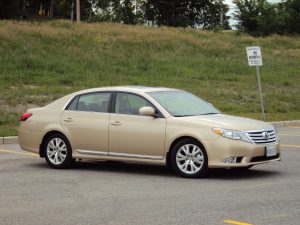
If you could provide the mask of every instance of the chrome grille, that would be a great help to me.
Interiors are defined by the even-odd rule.
[[[260,144],[272,143],[277,142],[276,134],[274,129],[267,129],[265,130],[258,130],[248,131],[244,132],[245,134],[253,143]]]

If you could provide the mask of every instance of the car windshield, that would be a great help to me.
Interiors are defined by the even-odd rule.
[[[153,98],[162,106],[172,115],[176,117],[193,116],[200,115],[219,114],[220,112],[210,104],[206,102],[198,97],[190,93],[183,91],[159,91],[155,92],[149,92],[148,94]]]

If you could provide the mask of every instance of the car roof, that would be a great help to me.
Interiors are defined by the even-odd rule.
[[[136,86],[115,86],[113,87],[107,87],[97,88],[87,89],[75,92],[65,96],[53,102],[46,106],[45,107],[52,109],[61,109],[61,108],[65,109],[65,108],[70,101],[74,96],[84,94],[95,92],[105,91],[109,92],[110,91],[118,91],[129,92],[143,95],[143,94],[148,92],[167,91],[179,91],[179,89],[166,88],[162,87],[156,87]]]
[[[97,88],[87,89],[80,91],[76,92],[76,94],[80,94],[92,92],[103,91],[120,91],[140,93],[152,92],[163,91],[178,91],[179,89],[170,88],[160,87],[141,86],[113,86],[111,87],[103,87]]]

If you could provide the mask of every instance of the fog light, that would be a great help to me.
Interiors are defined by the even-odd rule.
[[[225,159],[224,158],[223,162],[228,164],[232,163],[236,163],[237,162],[237,158],[239,157],[230,157]]]

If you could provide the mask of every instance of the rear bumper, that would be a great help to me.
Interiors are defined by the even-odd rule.
[[[18,135],[20,148],[26,151],[27,151],[39,154],[39,150],[41,142],[43,136],[41,132],[37,131],[30,130],[26,129],[21,125],[19,129],[19,133]]]
[[[280,154],[280,145],[278,142],[269,144],[253,144],[237,140],[232,140],[225,138],[221,137],[216,140],[205,143],[207,144],[207,152],[209,160],[208,166],[211,168],[217,168],[240,167],[245,167],[253,165],[271,162],[276,161],[281,161]],[[270,146],[271,145],[275,146],[276,150],[276,156],[268,157],[267,158],[265,154],[266,150],[266,146]],[[223,160],[232,157],[239,157],[238,162],[234,163],[227,163],[223,162]]]

